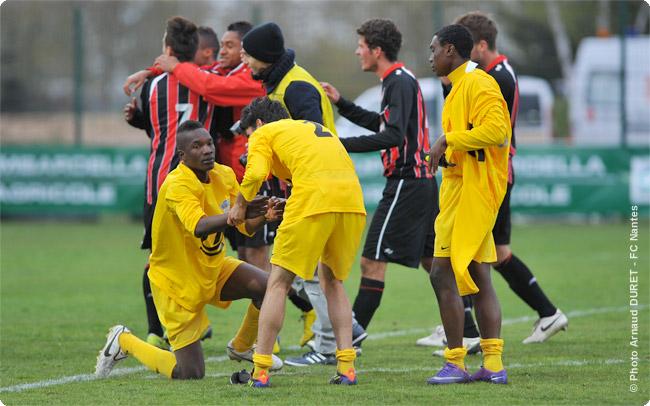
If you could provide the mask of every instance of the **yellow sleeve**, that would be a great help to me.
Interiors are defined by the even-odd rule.
[[[263,126],[255,132],[249,139],[249,149],[245,174],[241,185],[240,192],[246,201],[250,201],[258,192],[262,184],[268,177],[271,170],[273,152],[269,143],[268,138],[264,132]]]
[[[230,198],[230,210],[234,206],[236,198],[240,190],[238,182],[237,182],[235,173],[232,169],[224,174],[224,183],[226,184]],[[235,227],[243,234],[250,237],[254,235],[247,232],[245,222]]]
[[[470,99],[475,101],[470,112],[472,129],[462,131],[452,131],[445,134],[448,146],[455,150],[464,151],[469,151],[496,146],[507,145],[510,119],[506,104],[500,91],[491,84],[482,78],[471,85],[471,92]]]
[[[180,185],[169,185],[165,198],[170,208],[177,216],[185,228],[190,234],[194,235],[197,223],[202,218],[207,216],[201,206],[201,202],[197,196],[188,185],[178,184]]]

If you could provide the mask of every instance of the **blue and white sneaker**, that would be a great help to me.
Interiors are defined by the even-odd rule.
[[[361,343],[368,337],[368,335],[364,328],[358,323],[356,319],[353,319],[352,344],[358,358],[362,353]]]
[[[443,368],[439,372],[436,376],[429,378],[427,381],[428,384],[443,384],[462,383],[466,383],[470,381],[469,375],[466,369],[464,370],[454,364],[447,362]]]
[[[324,354],[314,350],[313,350],[300,356],[287,358],[284,362],[287,365],[300,367],[304,367],[317,364],[330,365],[335,365],[339,362],[336,359],[334,354]]]

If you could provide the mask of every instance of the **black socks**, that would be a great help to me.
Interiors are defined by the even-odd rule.
[[[148,276],[148,271],[151,264],[147,264],[145,267],[143,277],[143,291],[146,307],[147,316],[148,322],[148,334],[155,334],[160,337],[164,336],[163,335],[163,329],[158,317],[151,290],[150,282]]]
[[[359,291],[354,303],[353,309],[356,318],[360,325],[366,330],[372,318],[377,308],[379,307],[384,289],[384,282],[382,281],[362,277]]]
[[[512,254],[506,260],[494,267],[504,278],[508,283],[511,289],[534,310],[538,312],[540,318],[554,315],[557,309],[549,300],[539,286],[534,276],[526,265]]]

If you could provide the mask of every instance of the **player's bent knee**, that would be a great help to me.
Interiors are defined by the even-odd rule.
[[[196,380],[203,379],[205,375],[205,369],[198,366],[192,366],[186,367],[181,369],[180,378],[182,380]]]
[[[360,263],[362,276],[366,278],[382,281],[382,283],[385,279],[385,273],[387,265],[385,262],[378,261],[362,257]]]

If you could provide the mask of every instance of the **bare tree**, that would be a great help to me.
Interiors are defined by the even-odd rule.
[[[571,43],[564,23],[560,14],[560,12],[556,0],[546,0],[547,15],[550,28],[553,35],[555,45],[559,59],[559,63],[562,71],[563,78],[567,84],[571,76],[572,66],[572,56]]]

